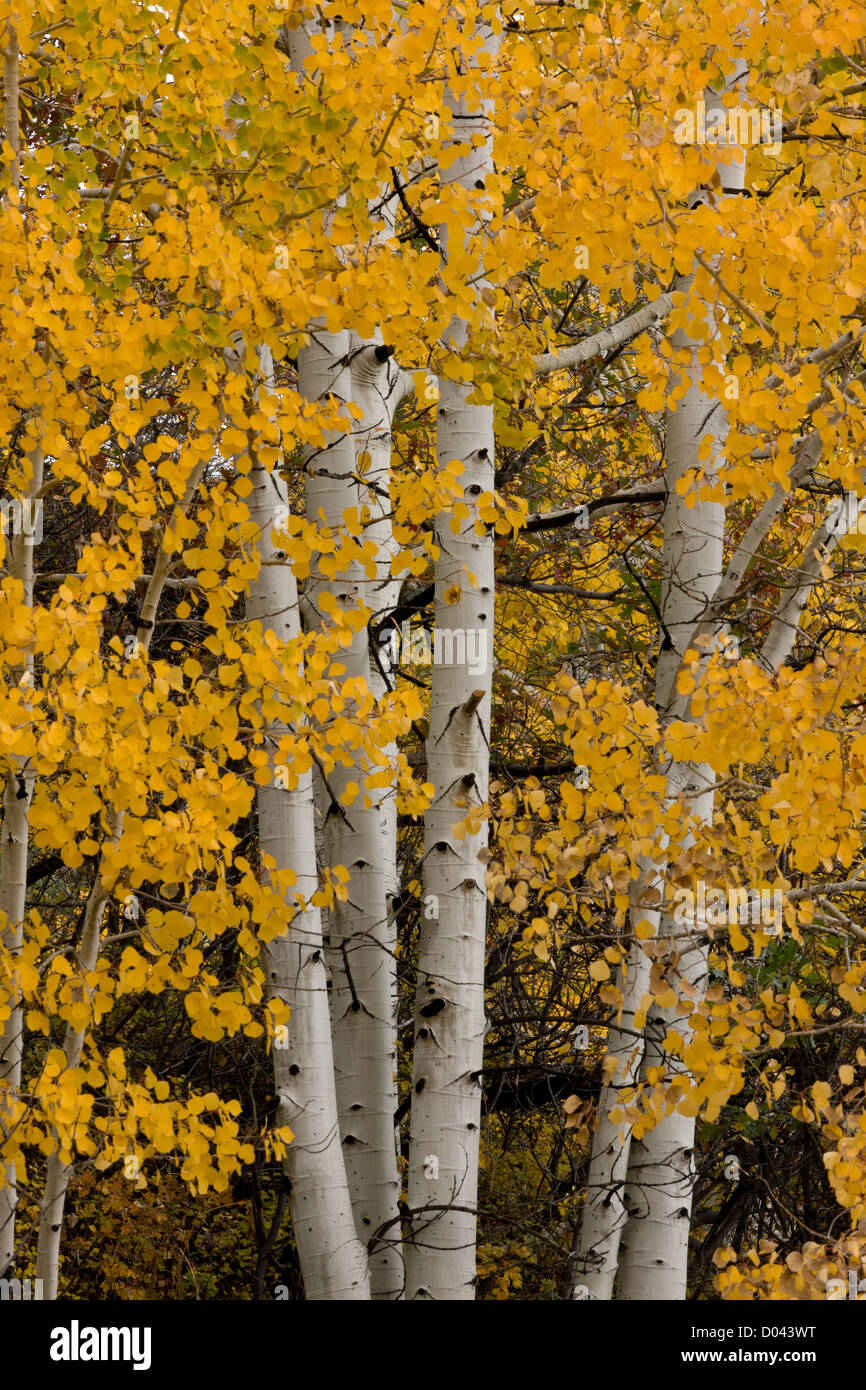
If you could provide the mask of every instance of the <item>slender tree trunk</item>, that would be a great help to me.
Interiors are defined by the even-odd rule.
[[[632,1138],[629,1149],[624,1200],[627,1221],[621,1236],[616,1297],[620,1300],[681,1300],[686,1295],[687,1251],[695,1171],[693,1159],[695,1119],[676,1111],[663,1117],[642,1139]],[[702,922],[696,921],[678,926],[662,913],[660,931],[669,978],[680,998],[700,999],[705,991],[707,972],[707,951],[702,939]],[[647,1086],[649,1069],[657,1067],[670,1077],[683,1069],[661,1046],[668,1031],[678,1032],[686,1044],[691,1036],[691,1020],[681,1018],[675,1010],[653,1005],[648,1014],[639,1080]],[[699,820],[707,820],[713,812],[713,791],[698,791],[712,769],[692,764],[694,780],[684,782],[681,793],[685,807]]]
[[[14,960],[22,949],[25,911],[30,807],[34,786],[34,769],[28,758],[11,757],[3,792],[3,818],[0,843],[0,943]],[[11,1012],[0,1026],[0,1134],[6,1139],[15,1127],[21,1079],[23,1032],[23,1011],[16,986],[10,998]],[[4,133],[15,155],[11,173],[12,186],[19,188],[19,49],[16,29],[10,23],[5,31],[4,62]],[[6,571],[21,587],[21,605],[32,610],[34,582],[32,509],[17,533],[6,534]],[[12,1160],[4,1168],[0,1190],[0,1278],[12,1273],[15,1250],[15,1225],[17,1202],[17,1174]],[[21,501],[34,509],[43,481],[43,459],[40,447],[26,451],[27,471]],[[34,681],[33,648],[27,648],[22,664],[9,674],[22,693],[22,713],[28,708]]]
[[[574,1299],[611,1300],[617,1267],[620,1237],[627,1217],[623,1199],[632,1130],[610,1115],[631,1096],[636,1086],[644,1051],[643,1030],[635,1027],[635,1016],[650,985],[651,961],[635,938],[619,982],[621,1001],[617,1024],[609,1029],[605,1065],[611,1072],[603,1087],[598,1106],[598,1120],[593,1138],[586,1194],[575,1258],[573,1293]],[[657,933],[660,913],[652,908],[640,906],[647,884],[657,888],[654,866],[647,864],[631,896],[630,919],[632,926],[643,920],[649,922]]]
[[[494,490],[494,429],[492,405],[469,403],[470,388],[445,376],[441,379],[437,421],[437,452],[440,468],[457,459],[464,465],[462,501],[469,513],[458,521],[452,508],[436,516],[435,638],[427,761],[435,796],[425,816],[424,891],[418,960],[408,1196],[412,1219],[412,1245],[407,1251],[407,1298],[440,1300],[471,1299],[475,1296],[476,1214],[484,1031],[484,975],[487,909],[485,870],[478,853],[486,846],[494,610],[494,559],[492,535],[478,520],[479,499]],[[445,201],[452,188],[477,194],[492,171],[491,105],[472,93],[460,97],[448,87],[444,99],[455,129],[442,143],[443,152],[455,143],[471,144],[470,151],[440,168],[440,183]],[[452,240],[455,258],[473,241],[483,257],[484,214]],[[446,335],[457,352],[467,343],[468,324],[456,315]],[[499,43],[489,26],[482,31],[487,54],[493,59]],[[443,253],[449,254],[448,220],[439,229]],[[469,833],[454,833],[471,812],[477,813]]]
[[[332,1040],[320,910],[312,905],[292,919],[288,932],[265,947],[269,996],[281,999],[290,1009],[287,1045],[274,1048],[275,1083],[280,1100],[279,1121],[294,1131],[285,1166],[291,1182],[292,1222],[307,1300],[365,1300],[370,1297],[366,1253],[356,1234],[338,1123]],[[267,875],[272,882],[281,870],[291,869],[296,876],[289,899],[299,892],[309,905],[318,887],[312,779],[309,773],[298,775],[294,789],[279,786],[277,754],[271,760],[272,784],[257,791],[260,851],[277,866]],[[300,634],[298,594],[291,564],[272,563],[282,556],[270,533],[288,512],[286,485],[276,470],[270,474],[256,463],[252,472],[251,514],[259,529],[259,552],[264,563],[250,588],[247,616],[275,633],[282,644],[294,643]],[[317,368],[306,350],[299,359],[299,386],[309,400],[319,399]],[[262,349],[260,359],[264,382],[273,380],[270,353]],[[273,745],[287,730],[280,722],[270,723]],[[323,451],[333,459],[334,450]]]
[[[404,1279],[399,1247],[399,1185],[394,1127],[396,1103],[395,968],[393,931],[388,898],[392,880],[387,873],[383,789],[364,788],[370,770],[360,750],[330,771],[323,806],[325,862],[332,870],[341,865],[349,871],[346,900],[336,900],[330,911],[328,951],[332,982],[331,1006],[338,1106],[347,1173],[358,1235],[370,1249],[371,1292],[375,1298],[395,1299],[402,1295]],[[385,347],[370,345],[353,348],[347,334],[331,335],[317,330],[298,362],[307,398],[359,399],[365,415],[355,435],[344,434],[308,459],[306,486],[307,515],[311,521],[341,535],[346,511],[371,505],[367,493],[387,485],[390,462],[391,397],[395,394],[397,372]],[[372,610],[375,584],[357,562],[330,579],[315,564],[306,588],[307,624],[326,632],[334,626],[330,599],[342,610]],[[362,724],[374,714],[368,626],[361,624],[334,659],[335,679]],[[351,783],[359,789],[348,805],[344,803]],[[356,481],[359,466],[368,482],[362,489]]]
[[[37,1250],[37,1277],[43,1281],[43,1299],[57,1299],[64,1206],[74,1164],[63,1158],[58,1135],[58,1150],[48,1158],[44,1193],[40,1208]],[[85,909],[84,922],[75,963],[82,976],[95,970],[98,958],[103,916],[113,885],[103,877],[101,858]],[[157,613],[174,552],[163,544],[158,550],[153,570],[141,609],[136,637],[139,650],[147,655],[155,627]],[[64,1050],[67,1068],[73,1069],[80,1063],[86,1032],[68,1025],[64,1036]],[[200,484],[205,469],[203,462],[194,468],[188,481],[184,496],[175,511],[173,521],[186,513]],[[123,816],[118,812],[113,819],[111,840],[116,847],[122,834]],[[177,535],[178,527],[174,523],[169,528],[171,535]]]
[[[337,1101],[347,1175],[358,1236],[369,1250],[371,1296],[377,1299],[400,1299],[404,1286],[399,1217],[400,1190],[394,1121],[396,1106],[396,929],[389,905],[396,888],[396,821],[390,789],[364,787],[370,769],[361,751],[334,767],[326,784],[320,776],[314,779],[324,863],[331,871],[342,865],[350,872],[346,900],[336,900],[328,914],[326,945],[331,984],[331,1008]],[[318,327],[299,360],[302,390],[310,399],[354,400],[364,412],[358,427],[307,458],[306,503],[309,521],[345,535],[344,513],[366,507],[372,523],[360,535],[375,546],[374,580],[357,561],[340,574],[329,578],[315,562],[304,595],[306,627],[327,631],[335,625],[329,599],[341,609],[366,609],[369,616],[388,605],[393,538],[388,517],[392,419],[406,384],[383,343],[365,343],[346,333],[331,335]],[[333,664],[344,669],[335,678],[362,724],[374,714],[374,697],[384,692],[384,680],[370,649],[369,632],[365,624],[339,652]],[[284,45],[296,73],[310,75],[304,65],[311,51],[312,24],[284,33]],[[342,804],[351,783],[359,789],[350,805]],[[335,28],[347,38],[352,26],[337,20]]]
[[[371,1294],[374,1299],[401,1299],[404,1287],[399,1210],[400,1191],[394,1121],[396,1106],[396,923],[389,906],[396,892],[396,815],[391,787],[364,789],[366,771],[361,759],[345,769],[336,769],[330,785],[336,793],[354,780],[363,790],[343,815],[329,808],[326,821],[329,866],[342,863],[350,870],[347,901],[335,903],[329,926],[334,1050],[338,1106],[356,1226],[361,1239],[369,1243]],[[321,501],[336,526],[348,505],[370,512],[363,538],[375,546],[375,577],[358,575],[356,597],[373,615],[394,606],[399,583],[389,577],[394,544],[389,499],[392,419],[403,388],[402,376],[383,344],[360,344],[351,348],[351,396],[364,413],[354,437],[354,473],[362,481],[340,489],[321,488],[318,481],[329,473],[316,462],[308,488],[309,502]],[[387,650],[371,651],[368,626],[359,632],[351,650],[352,666],[374,697],[384,695],[390,666]],[[397,750],[390,744],[382,750],[390,761]]]
[[[3,818],[0,842],[0,941],[13,960],[22,950],[25,917],[30,808],[36,776],[31,760],[16,755],[10,758],[11,765],[3,791]],[[11,1013],[0,1026],[0,1129],[5,1139],[15,1125],[20,1087],[23,1046],[23,1010],[16,986],[10,999]],[[17,1202],[17,1181],[14,1161],[5,1166],[4,1184],[0,1190],[0,1278],[12,1268],[15,1249],[15,1218]],[[23,528],[18,534],[6,537],[8,574],[22,585],[21,604],[29,610],[33,605],[34,572],[32,539]],[[34,661],[32,648],[25,651],[24,662],[9,674],[22,693],[22,718],[28,708],[34,681]],[[42,485],[43,465],[41,450],[29,453],[30,479],[24,496],[32,505]]]
[[[699,352],[708,342],[714,349],[717,366],[721,366],[717,320],[725,312],[719,303],[706,305],[704,337],[694,338],[682,329],[671,338],[677,354],[687,354],[682,377],[690,383],[676,408],[666,411],[666,489],[661,609],[662,641],[657,668],[657,701],[664,725],[677,718],[688,718],[688,700],[677,695],[676,678],[684,653],[707,614],[722,577],[725,512],[723,502],[701,501],[689,509],[676,486],[689,470],[698,467],[701,439],[711,435],[711,454],[704,466],[712,477],[721,466],[727,432],[726,409],[703,386]],[[621,1239],[616,1297],[621,1300],[681,1300],[686,1294],[688,1240],[694,1184],[695,1119],[677,1109],[661,1118],[642,1139],[631,1142],[625,1196],[628,1222]],[[697,1003],[705,991],[708,964],[703,922],[696,920],[679,926],[663,913],[659,930],[669,977],[678,995]],[[698,825],[713,818],[715,775],[708,765],[672,763],[668,770],[667,800],[680,799],[686,812]],[[656,1004],[649,1011],[640,1080],[646,1083],[650,1069],[659,1065],[671,1076],[684,1069],[676,1058],[663,1051],[661,1043],[668,1031],[675,1031],[687,1044],[692,1032],[690,1019]],[[745,155],[727,152],[718,159],[722,187],[728,192],[744,189]],[[738,61],[722,92],[706,91],[707,111],[721,106],[724,93],[741,90],[747,68]],[[690,292],[693,276],[680,280],[676,288]]]

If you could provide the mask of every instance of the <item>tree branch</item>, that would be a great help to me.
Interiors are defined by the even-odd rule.
[[[556,353],[545,354],[535,360],[535,372],[537,376],[544,376],[561,369],[577,366],[600,354],[605,354],[627,343],[645,330],[654,326],[671,312],[674,302],[673,292],[668,292],[626,318],[575,344]]]

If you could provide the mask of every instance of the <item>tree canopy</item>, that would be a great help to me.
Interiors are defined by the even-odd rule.
[[[331,0],[4,3],[0,233],[0,767],[0,1278],[40,1278],[48,1298],[811,1300],[840,1297],[866,1272],[866,628],[866,191],[866,11],[855,2]]]

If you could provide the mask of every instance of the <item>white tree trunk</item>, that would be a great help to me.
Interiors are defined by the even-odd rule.
[[[721,367],[717,325],[725,310],[719,303],[705,305],[705,336],[693,339],[684,329],[672,335],[673,348],[688,352],[687,391],[674,410],[666,411],[664,547],[660,620],[661,642],[656,679],[657,704],[664,723],[688,717],[688,701],[676,693],[676,678],[684,653],[706,617],[722,578],[725,511],[723,502],[699,501],[689,509],[676,484],[699,463],[699,444],[709,434],[712,439],[710,455],[704,466],[711,478],[722,464],[727,428],[725,406],[704,390],[698,352],[708,343],[715,348],[716,365]],[[676,1111],[663,1117],[640,1141],[631,1141],[624,1201],[629,1219],[621,1238],[616,1297],[621,1300],[681,1300],[686,1295],[688,1242],[694,1183],[695,1118]],[[697,1001],[704,992],[708,967],[700,920],[678,926],[664,913],[659,928],[670,978],[679,996]],[[685,810],[699,823],[712,819],[715,776],[709,765],[672,763],[667,769],[667,800],[681,797]],[[691,1035],[690,1019],[677,1017],[674,1011],[655,1005],[649,1011],[640,1079],[645,1082],[649,1068],[662,1065],[670,1076],[682,1069],[676,1058],[662,1051],[661,1042],[670,1029],[688,1042]],[[744,189],[746,156],[729,151],[717,158],[724,191]],[[724,92],[742,90],[747,65],[737,62],[722,92],[706,91],[706,111],[721,107]],[[693,277],[682,278],[675,287],[689,293]]]
[[[27,758],[12,757],[3,792],[3,818],[0,843],[0,944],[13,958],[20,953],[23,943],[23,923],[25,915],[30,806],[34,787],[34,769]],[[11,1013],[0,1025],[0,1133],[5,1136],[14,1126],[21,1082],[23,1018],[22,1007],[16,989],[10,998]],[[4,134],[16,156],[12,171],[12,184],[19,187],[18,151],[20,142],[19,111],[19,55],[17,31],[11,23],[6,26],[4,48]],[[0,1190],[0,1277],[11,1276],[15,1250],[15,1224],[17,1201],[17,1177],[14,1161],[5,1165]],[[33,535],[24,524],[18,534],[6,533],[6,573],[21,584],[21,603],[24,608],[33,608]],[[43,458],[40,448],[27,450],[27,474],[22,500],[34,506],[43,481]],[[24,661],[9,674],[22,692],[23,710],[28,707],[34,679],[33,648],[25,649]]]
[[[456,458],[465,467],[460,479],[468,514],[453,532],[451,508],[436,517],[435,638],[430,721],[427,748],[428,777],[435,795],[425,816],[424,881],[417,977],[408,1188],[413,1240],[407,1251],[407,1298],[442,1300],[475,1298],[476,1209],[485,1021],[484,988],[487,900],[484,863],[478,857],[489,837],[486,810],[473,831],[458,839],[454,829],[474,808],[487,807],[494,614],[494,548],[490,532],[475,533],[479,497],[494,490],[494,427],[492,406],[468,403],[468,387],[442,377],[437,419],[437,453],[440,469]],[[445,89],[445,105],[455,118],[451,143],[477,143],[440,173],[440,186],[479,190],[492,169],[491,104]],[[484,248],[484,216],[455,239],[454,255],[461,254],[463,238]],[[459,350],[467,340],[467,323],[455,316],[445,337]],[[498,42],[489,29],[484,31],[485,51],[494,58]],[[448,222],[439,229],[443,252],[449,252]]]
[[[45,1187],[41,1204],[37,1248],[37,1278],[43,1280],[42,1297],[47,1300],[57,1298],[63,1215],[67,1191],[73,1168],[72,1162],[64,1160],[59,1147],[47,1162]],[[102,858],[96,866],[94,882],[85,907],[84,922],[76,957],[76,966],[82,976],[95,970],[98,958],[103,914],[113,885],[102,877]],[[140,613],[136,639],[139,648],[146,656],[152,639],[158,610],[174,551],[160,545]],[[169,530],[174,537],[179,533],[177,522],[186,512],[197,490],[204,472],[204,463],[195,466],[188,481],[183,498],[175,510]],[[76,1068],[80,1062],[86,1031],[68,1025],[63,1039],[67,1068]],[[112,824],[111,838],[114,845],[119,843],[123,824],[123,813],[115,813]]]
[[[610,1070],[598,1102],[598,1120],[593,1138],[584,1209],[582,1214],[574,1271],[573,1298],[608,1301],[612,1298],[620,1240],[627,1216],[623,1199],[631,1140],[631,1128],[610,1116],[635,1089],[644,1052],[643,1030],[635,1027],[635,1015],[650,984],[651,960],[635,939],[619,981],[621,1001],[617,1024],[609,1029],[605,1064]],[[631,896],[630,919],[632,926],[647,920],[657,932],[660,915],[657,910],[640,904],[647,886],[654,886],[654,866],[647,865]]]
[[[397,918],[393,907],[399,895],[397,815],[396,796],[392,786],[369,793],[375,798],[373,813],[378,819],[374,827],[376,848],[382,868],[386,913],[379,950],[384,959],[379,966],[386,972],[389,1004],[386,1027],[387,1053],[393,1059],[391,1073],[380,1072],[388,1128],[381,1131],[381,1143],[369,1161],[376,1166],[371,1190],[378,1189],[382,1196],[378,1212],[384,1250],[374,1243],[370,1253],[372,1297],[404,1298],[405,1280],[401,1224],[399,1216],[401,1186],[397,1164],[398,1134],[395,1123],[398,1096],[396,1067],[398,1008],[397,951]],[[377,568],[380,572],[369,606],[378,614],[392,610],[397,604],[401,581],[390,579],[390,559],[395,546],[389,518],[369,528],[368,535],[377,541]],[[375,654],[370,646],[369,661],[369,687],[377,700],[394,687],[396,670],[387,646],[380,646]],[[346,1020],[350,1026],[335,1031],[335,1053],[338,1036],[351,1043],[351,1019]],[[392,743],[382,749],[390,764],[396,763],[397,745]],[[378,537],[379,529],[388,533]],[[357,389],[354,400],[360,403]]]
[[[632,1138],[629,1150],[624,1201],[627,1222],[621,1235],[616,1296],[618,1300],[682,1300],[686,1293],[688,1241],[694,1181],[693,1159],[695,1118],[676,1111],[664,1117],[640,1140]],[[701,939],[702,921],[677,925],[665,914],[661,915],[660,938],[664,943],[670,978],[679,998],[700,999],[705,989],[707,973],[707,950]],[[682,1069],[675,1058],[663,1051],[661,1044],[669,1030],[677,1033],[688,1043],[692,1025],[673,1010],[652,1005],[647,1018],[644,1050],[639,1079],[646,1084],[649,1068],[660,1067],[669,1077]],[[713,791],[700,791],[712,769],[704,765],[691,765],[692,779],[683,779],[680,794],[688,810],[701,821],[710,818],[713,807]],[[673,768],[668,783],[669,798],[674,795],[675,774]]]
[[[23,946],[23,924],[25,916],[29,835],[29,812],[36,778],[31,760],[14,755],[3,793],[3,820],[0,835],[0,936],[4,951],[16,958]],[[4,1135],[14,1126],[21,1079],[23,1032],[23,1012],[17,988],[11,997],[11,1013],[0,1026],[0,1130]],[[15,1248],[15,1219],[17,1200],[17,1177],[13,1161],[5,1168],[0,1196],[0,1278],[11,1272]],[[32,540],[23,529],[18,535],[6,535],[7,573],[22,584],[21,604],[27,609],[33,606],[34,569]],[[29,705],[34,679],[33,650],[29,647],[20,666],[10,673],[22,693],[22,716]],[[31,503],[42,486],[43,462],[40,450],[29,453],[30,479],[25,496]]]
[[[404,1277],[400,1246],[399,1183],[394,1122],[396,1106],[396,970],[394,925],[388,904],[396,876],[396,828],[388,789],[364,789],[369,766],[361,752],[314,783],[324,862],[332,870],[341,864],[350,872],[347,900],[335,902],[329,913],[327,938],[336,1092],[347,1175],[358,1236],[369,1249],[371,1295],[379,1300],[402,1297]],[[392,416],[400,397],[401,375],[381,343],[364,344],[348,332],[332,335],[318,328],[298,361],[302,392],[310,399],[354,399],[364,412],[357,429],[307,457],[306,512],[311,523],[344,535],[344,512],[366,505],[375,521],[361,535],[376,544],[376,579],[372,582],[358,562],[334,578],[326,578],[314,562],[304,597],[305,626],[327,632],[334,621],[320,601],[327,594],[343,609],[365,606],[374,612],[387,604],[392,537],[388,518]],[[343,688],[356,681],[355,717],[363,724],[372,706],[360,692],[381,693],[384,683],[371,655],[367,628],[362,628],[334,659],[345,671],[336,678]],[[309,37],[318,25],[313,21],[284,35],[294,72],[314,78],[304,65],[312,50]],[[361,789],[350,806],[340,804],[350,782]],[[338,20],[335,29],[348,36],[352,26]]]
[[[335,901],[330,913],[328,950],[332,981],[331,1004],[337,1096],[346,1167],[358,1235],[370,1248],[371,1295],[392,1300],[403,1295],[404,1277],[400,1249],[399,1186],[394,1121],[396,1107],[395,940],[388,893],[393,893],[394,864],[389,864],[385,802],[389,789],[363,787],[370,770],[361,752],[330,772],[323,806],[325,857],[330,869],[342,864],[350,872],[346,901]],[[346,334],[334,336],[318,332],[302,356],[305,375],[304,394],[356,400],[365,413],[358,430],[309,458],[306,483],[307,517],[341,534],[345,510],[365,506],[380,519],[371,527],[379,561],[376,579],[371,581],[360,564],[329,580],[314,565],[306,591],[308,623],[326,631],[334,625],[321,599],[329,594],[343,610],[361,605],[373,611],[382,603],[376,592],[390,564],[387,492],[390,467],[391,421],[399,374],[382,345],[352,346]],[[356,718],[369,717],[373,690],[368,627],[362,627],[334,659],[346,671],[337,678],[342,689],[356,681]],[[349,806],[338,805],[352,781],[361,789]],[[355,481],[361,467],[366,485]]]
[[[290,1011],[287,1045],[274,1047],[275,1082],[280,1101],[279,1122],[290,1126],[294,1135],[285,1165],[291,1184],[292,1222],[307,1300],[365,1300],[370,1297],[366,1253],[356,1234],[339,1130],[327,982],[320,910],[310,906],[292,919],[288,932],[265,947],[269,997],[284,1000]],[[290,867],[297,876],[289,897],[299,892],[309,904],[318,887],[312,781],[310,773],[300,774],[293,790],[279,787],[279,756],[272,750],[270,769],[273,781],[257,792],[260,853],[273,859],[277,871]],[[274,632],[282,643],[293,643],[300,634],[298,594],[291,564],[263,563],[257,579],[251,584],[247,608],[249,619]],[[252,471],[251,515],[260,530],[258,544],[262,562],[283,558],[270,532],[288,512],[286,485],[276,470],[270,474],[256,463]],[[315,364],[303,352],[299,361],[300,390],[311,400],[319,396]],[[271,353],[261,350],[260,359],[264,383],[272,381]],[[269,728],[274,745],[287,728],[273,720]]]

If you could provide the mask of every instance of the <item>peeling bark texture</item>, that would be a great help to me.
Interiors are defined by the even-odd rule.
[[[293,917],[288,932],[268,944],[265,957],[269,996],[281,999],[290,1009],[287,1046],[273,1048],[275,1081],[279,1102],[279,1121],[293,1130],[285,1165],[291,1184],[291,1216],[307,1301],[369,1299],[367,1255],[356,1235],[339,1131],[327,983],[320,910],[311,906]],[[270,879],[289,867],[297,877],[288,898],[300,893],[308,904],[318,888],[312,780],[310,773],[299,775],[293,790],[277,786],[272,754],[272,784],[258,788],[257,801],[261,855],[275,861]],[[251,585],[247,608],[249,619],[274,632],[281,643],[293,643],[300,634],[299,603],[292,566],[263,562],[258,578]],[[274,561],[282,555],[272,536],[279,514],[288,514],[286,487],[277,470],[270,474],[254,462],[249,511],[259,530],[258,548],[263,561]],[[318,398],[316,366],[302,352],[299,362],[299,386],[308,399]],[[260,349],[261,373],[267,388],[274,372],[269,351]],[[286,729],[285,725],[273,720],[269,729],[274,746]]]
[[[425,816],[424,891],[418,959],[408,1196],[412,1219],[412,1244],[407,1250],[407,1299],[474,1299],[477,1183],[484,1031],[484,973],[487,909],[485,870],[478,853],[486,846],[494,608],[494,560],[492,535],[476,533],[479,497],[494,490],[494,431],[492,406],[469,403],[467,386],[441,378],[437,420],[437,452],[440,468],[456,458],[464,465],[462,498],[469,512],[452,530],[452,509],[436,517],[435,624],[442,636],[441,660],[433,664],[430,726],[427,746],[428,774],[435,796]],[[454,185],[467,191],[481,189],[492,170],[491,109],[471,94],[460,98],[446,88],[444,103],[455,119],[451,143],[479,142],[439,173],[443,195]],[[455,317],[446,336],[458,349],[467,341],[467,324]],[[484,247],[484,213],[461,235]],[[454,828],[481,807],[471,831],[460,838]],[[498,42],[489,29],[484,34],[485,49],[493,61]],[[440,244],[448,252],[448,220],[440,228]],[[443,635],[446,629],[453,635],[450,654]]]

